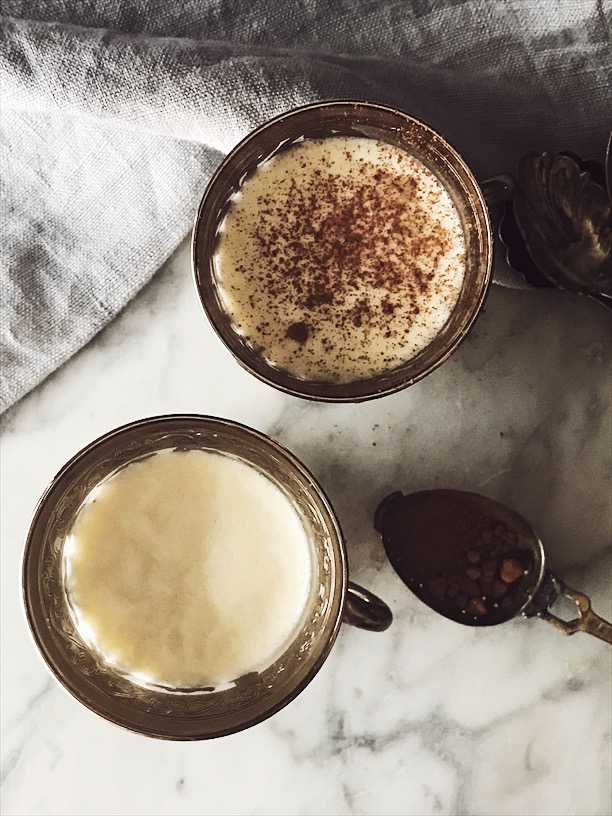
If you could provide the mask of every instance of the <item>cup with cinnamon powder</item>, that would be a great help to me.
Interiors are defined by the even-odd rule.
[[[192,245],[195,279],[201,302],[213,328],[239,363],[262,380],[286,392],[306,398],[329,401],[361,401],[397,391],[422,378],[447,359],[467,333],[483,303],[491,273],[492,240],[489,216],[483,194],[466,163],[438,133],[401,111],[365,102],[328,102],[306,106],[280,116],[251,133],[225,158],[206,190],[196,217]]]

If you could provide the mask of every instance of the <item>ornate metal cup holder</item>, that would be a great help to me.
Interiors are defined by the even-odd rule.
[[[534,286],[555,287],[588,296],[612,311],[612,191],[610,187],[611,135],[605,166],[596,162],[586,161],[571,153],[528,153],[520,160],[514,180],[513,196],[505,203],[498,232],[505,249],[508,264]]]

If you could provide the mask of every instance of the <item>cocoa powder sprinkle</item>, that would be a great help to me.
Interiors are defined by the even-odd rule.
[[[422,163],[399,148],[361,137],[337,137],[298,143],[267,162],[246,182],[230,208],[221,231],[214,265],[235,323],[244,326],[243,333],[254,336],[268,358],[304,377],[347,380],[368,376],[411,357],[432,340],[445,323],[457,299],[462,281],[465,259],[465,244],[458,215],[445,189]]]
[[[302,344],[306,341],[309,335],[309,327],[302,321],[290,325],[287,330],[287,336],[299,343]]]

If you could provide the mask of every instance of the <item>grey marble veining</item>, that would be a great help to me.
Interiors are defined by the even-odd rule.
[[[612,618],[611,567],[611,352],[609,316],[596,304],[560,292],[491,290],[485,309],[467,340],[450,360],[427,379],[398,394],[360,405],[319,405],[280,394],[245,373],[219,343],[202,314],[190,276],[188,252],[184,247],[121,316],[80,354],[2,418],[2,668],[3,684],[2,799],[5,814],[518,814],[610,814],[610,649],[582,633],[568,639],[544,622],[520,619],[478,631],[441,619],[409,593],[388,564],[372,524],[375,505],[388,491],[440,486],[476,490],[503,501],[528,517],[543,538],[550,567],[571,585],[590,594],[597,612]],[[28,634],[19,596],[22,545],[36,501],[58,468],[83,445],[117,425],[143,416],[182,411],[227,416],[269,433],[303,459],[329,495],[345,532],[352,578],[380,594],[392,607],[396,621],[386,633],[376,634],[345,627],[324,667],[299,697],[271,719],[253,729],[209,743],[172,745],[121,731],[83,708],[51,679]]]

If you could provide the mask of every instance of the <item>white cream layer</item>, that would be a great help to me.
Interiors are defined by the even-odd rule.
[[[184,687],[219,684],[270,665],[295,630],[307,602],[311,585],[310,545],[296,510],[281,490],[253,468],[232,457],[204,451],[163,451],[121,470],[93,492],[80,511],[66,546],[67,586],[81,631],[110,661],[142,679],[165,685]]]

